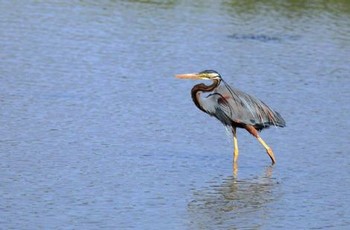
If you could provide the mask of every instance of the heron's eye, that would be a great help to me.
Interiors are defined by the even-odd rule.
[[[220,78],[219,77],[219,75],[217,74],[213,74],[212,73],[211,78],[216,79]]]
[[[217,78],[217,74],[213,73],[210,73],[209,75],[208,73],[206,77],[211,79],[216,78]]]

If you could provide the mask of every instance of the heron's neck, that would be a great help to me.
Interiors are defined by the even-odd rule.
[[[203,92],[210,92],[217,88],[220,83],[221,80],[215,79],[214,79],[212,84],[210,85],[206,85],[202,83],[196,85],[192,88],[191,93],[192,99],[195,104],[198,108],[204,112],[208,112],[201,106],[200,101],[200,93]]]

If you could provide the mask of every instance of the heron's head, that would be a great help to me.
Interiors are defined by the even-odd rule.
[[[198,73],[179,74],[175,75],[177,77],[175,78],[183,79],[187,79],[204,80],[221,80],[221,76],[217,71],[213,70],[205,70]]]

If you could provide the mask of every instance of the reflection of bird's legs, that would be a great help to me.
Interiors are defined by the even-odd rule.
[[[253,136],[257,138],[257,139],[263,146],[266,150],[267,154],[268,154],[272,161],[272,164],[275,164],[276,160],[275,159],[274,154],[272,150],[259,135],[257,130],[252,126],[250,125],[248,125],[245,127],[247,131],[253,135]]]
[[[237,163],[239,152],[238,147],[238,143],[236,133],[236,127],[232,127],[233,138],[234,146],[234,150],[233,163]]]

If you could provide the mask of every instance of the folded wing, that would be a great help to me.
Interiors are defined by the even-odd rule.
[[[207,99],[211,105],[208,112],[211,115],[216,117],[225,125],[231,126],[233,121],[233,123],[244,126],[245,125],[250,125],[254,126],[257,130],[261,130],[268,127],[273,126],[285,127],[285,122],[279,113],[275,111],[268,106],[263,102],[257,98],[253,96],[247,94],[237,89],[232,89],[226,82],[222,81],[220,85],[212,94],[208,95]]]

